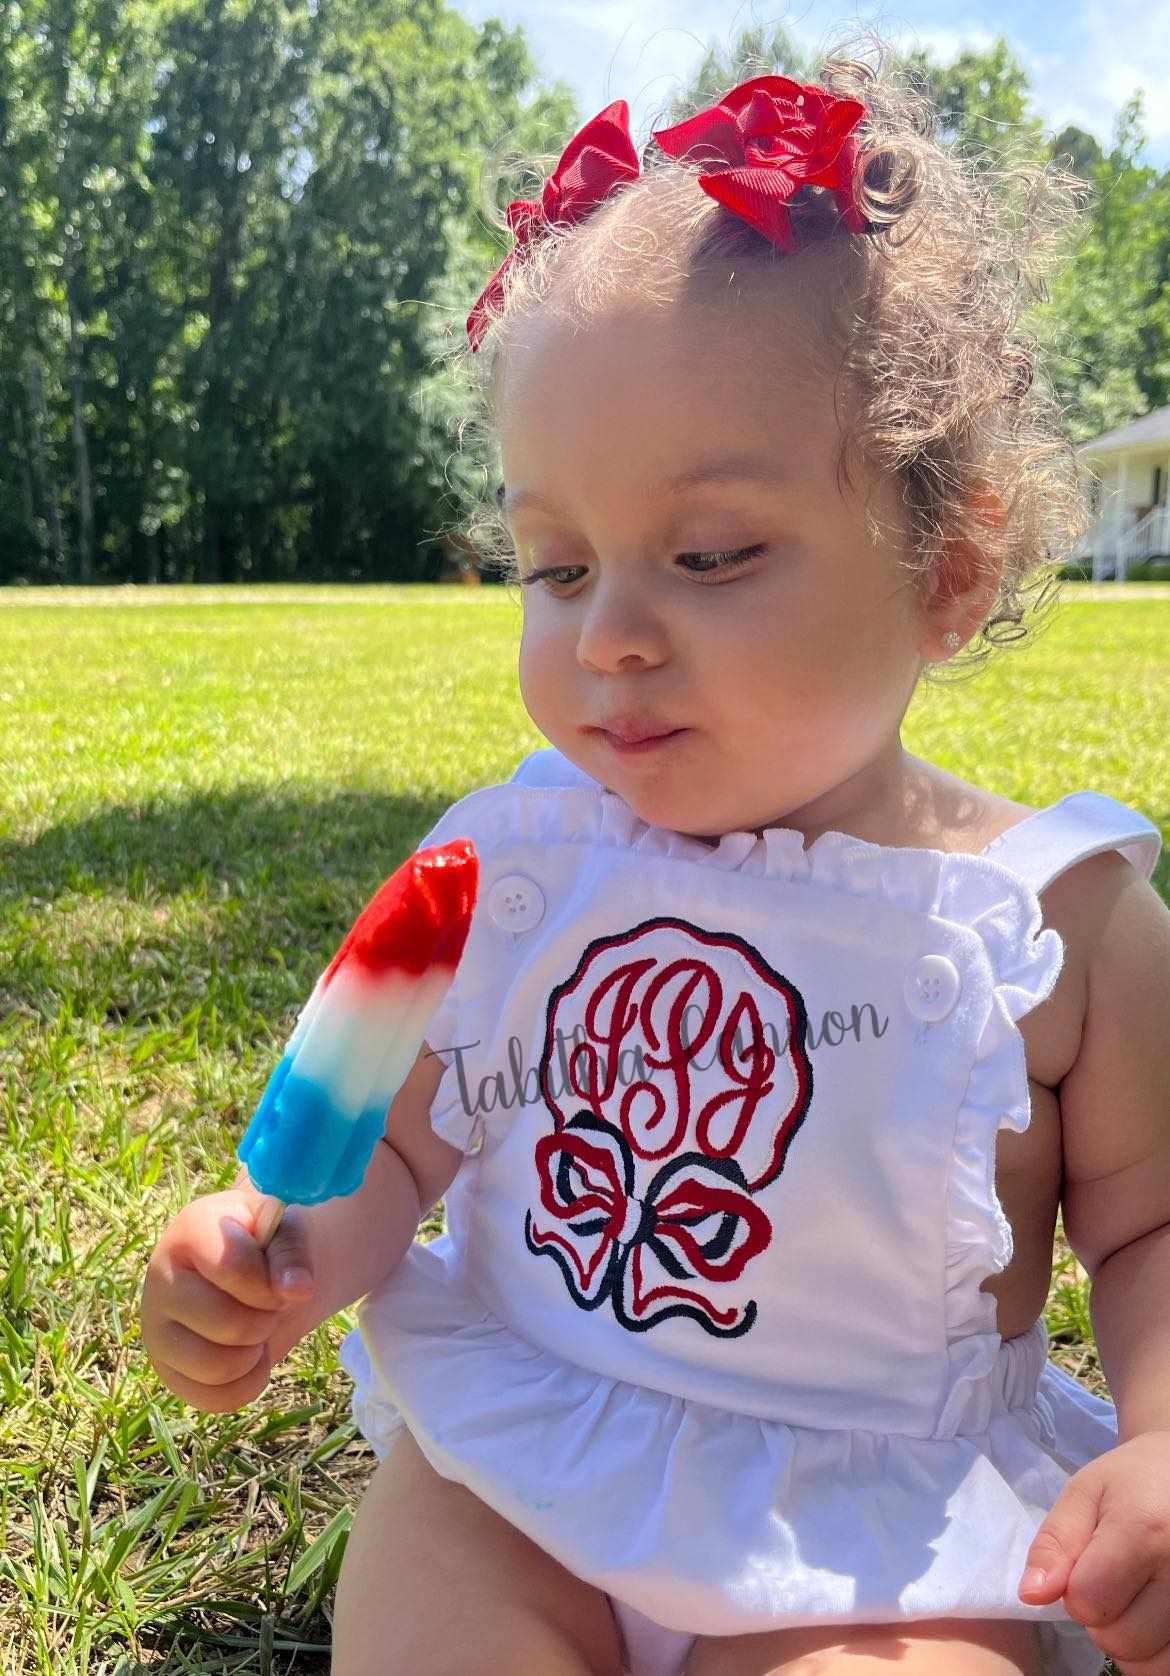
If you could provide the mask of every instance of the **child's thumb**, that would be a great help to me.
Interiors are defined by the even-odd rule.
[[[314,1278],[303,1232],[294,1221],[285,1216],[266,1249],[271,1284],[283,1300],[299,1302],[306,1300],[314,1291]]]
[[[1030,1605],[1048,1604],[1064,1595],[1072,1569],[1091,1538],[1098,1521],[1100,1494],[1094,1486],[1091,1474],[1083,1470],[1067,1481],[1056,1501],[1034,1536],[1025,1561],[1025,1569],[1018,1587],[1018,1596]]]

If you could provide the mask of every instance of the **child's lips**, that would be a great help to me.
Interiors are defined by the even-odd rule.
[[[622,754],[648,751],[667,746],[690,731],[685,728],[675,729],[629,736],[606,728],[598,728],[594,730],[613,749]]]

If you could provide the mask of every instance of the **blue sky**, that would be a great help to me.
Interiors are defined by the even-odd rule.
[[[494,15],[510,26],[523,24],[544,81],[564,80],[576,91],[584,121],[617,96],[627,98],[635,140],[643,140],[669,98],[685,85],[712,37],[728,48],[743,28],[782,25],[805,47],[823,46],[843,28],[862,23],[905,45],[921,44],[945,59],[966,46],[988,47],[1003,33],[1030,75],[1035,110],[1053,131],[1073,121],[1107,143],[1118,107],[1137,87],[1145,91],[1150,163],[1170,165],[1170,0],[1043,0],[1013,4],[990,0],[976,7],[904,0],[897,10],[874,4],[849,11],[815,0],[774,7],[759,0],[529,0],[456,0],[458,10],[477,24]]]

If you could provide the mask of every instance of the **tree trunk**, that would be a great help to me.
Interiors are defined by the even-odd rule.
[[[35,350],[30,347],[25,352],[25,372],[32,440],[31,459],[35,484],[48,531],[50,548],[57,567],[56,580],[64,581],[66,574],[66,559],[56,484],[51,477],[46,446],[47,423],[39,358]]]
[[[223,538],[219,507],[204,496],[204,525],[203,540],[200,558],[200,583],[215,583],[221,580],[223,553]]]
[[[92,488],[88,441],[84,420],[81,336],[74,295],[74,247],[69,241],[66,253],[65,286],[69,323],[69,371],[72,405],[72,431],[78,514],[77,580],[80,585],[89,585],[93,579],[93,544],[94,522]]]
[[[226,377],[219,364],[220,345],[225,325],[236,301],[234,277],[241,250],[242,208],[237,200],[225,208],[210,270],[206,310],[209,324],[204,346],[207,386],[202,406],[201,421],[204,437],[218,440],[221,428],[228,422],[230,403]],[[201,557],[201,582],[218,582],[224,579],[226,546],[222,504],[213,498],[210,485],[205,482],[203,488],[204,535]]]
[[[157,525],[143,529],[143,513],[149,508],[153,513],[152,498],[155,478],[154,457],[153,396],[153,374],[144,380],[142,436],[142,462],[140,472],[141,495],[136,524],[136,545],[140,544],[145,553],[142,580],[148,585],[157,584],[160,578],[160,557]]]
[[[16,400],[13,410],[18,447],[22,512],[27,529],[36,538],[37,533],[35,504],[28,438],[21,404]]]

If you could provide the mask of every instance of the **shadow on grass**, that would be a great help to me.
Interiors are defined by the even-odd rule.
[[[0,840],[0,949],[6,954],[0,1014],[17,1009],[50,1017],[60,1009],[65,994],[109,1022],[175,1021],[197,1004],[214,1001],[225,1020],[301,1001],[362,907],[462,792],[424,797],[345,792],[321,799],[250,787],[104,810],[48,829],[29,842]]]
[[[212,1604],[186,1615],[171,1628],[141,1629],[136,1636],[139,1651],[151,1658],[149,1663],[130,1662],[116,1667],[115,1676],[179,1676],[270,1676],[278,1670],[291,1676],[329,1676],[331,1665],[331,1623],[323,1615],[312,1614],[307,1625],[288,1620],[277,1613],[265,1613],[231,1602],[227,1611]]]
[[[116,1234],[100,1286],[115,1289],[144,1262],[131,1247],[158,1214],[157,1194],[180,1154],[191,1176],[233,1171],[231,1140],[241,1131],[292,1018],[362,906],[460,794],[398,796],[348,791],[317,797],[251,787],[102,810],[49,828],[28,842],[0,841],[0,1050],[11,1053],[25,1145],[43,1150],[44,1170],[55,1184],[79,1181],[112,1204],[100,1231],[73,1235],[76,1255],[108,1225]],[[197,1470],[178,1463],[174,1446],[164,1465],[106,1467],[131,1517],[172,1480],[193,1498],[175,1526],[173,1500],[158,1517],[160,1551],[134,1554],[136,1646],[108,1669],[264,1676],[277,1670],[324,1676],[329,1667],[327,1602],[339,1568],[348,1516],[373,1465],[367,1450],[321,1455],[322,1432],[347,1423],[348,1392],[322,1390],[323,1419],[274,1434],[276,1455],[261,1468],[255,1454],[267,1421],[249,1421],[248,1446],[229,1484],[214,1426],[206,1450],[179,1428],[180,1452],[203,1462]],[[116,1365],[114,1344],[132,1314],[128,1285],[112,1324],[106,1295],[87,1268],[86,1340],[104,1333],[103,1368]],[[67,1488],[90,1422],[81,1406],[46,1493],[71,1542]],[[30,1258],[46,1298],[74,1258],[51,1245],[52,1228]],[[271,1386],[265,1406],[295,1417],[319,1373],[302,1368],[287,1386]],[[299,1516],[302,1474],[314,1520],[333,1515],[321,1538],[282,1532],[281,1513]],[[176,1405],[130,1376],[118,1388],[120,1402],[173,1414]],[[57,1372],[41,1367],[59,1421],[73,1389]],[[264,1471],[275,1479],[253,1512],[245,1493]],[[108,1098],[97,1090],[109,1058],[117,1075]],[[186,1592],[188,1578],[192,1598],[175,1611],[157,1604]],[[106,1579],[91,1586],[99,1609]],[[92,1031],[74,1027],[80,1016],[94,1019]]]
[[[14,1010],[50,1019],[71,993],[74,1007],[109,1025],[172,1025],[214,1004],[219,1026],[238,1027],[247,1041],[259,1024],[277,1028],[277,1016],[300,1005],[366,901],[467,787],[426,797],[349,792],[313,798],[258,786],[101,811],[48,829],[28,843],[0,840],[0,948],[5,968],[0,990],[0,1018]],[[1163,851],[1152,882],[1170,905],[1170,851]],[[44,913],[65,896],[67,913]],[[1155,818],[1163,832],[1170,829],[1170,812]]]

